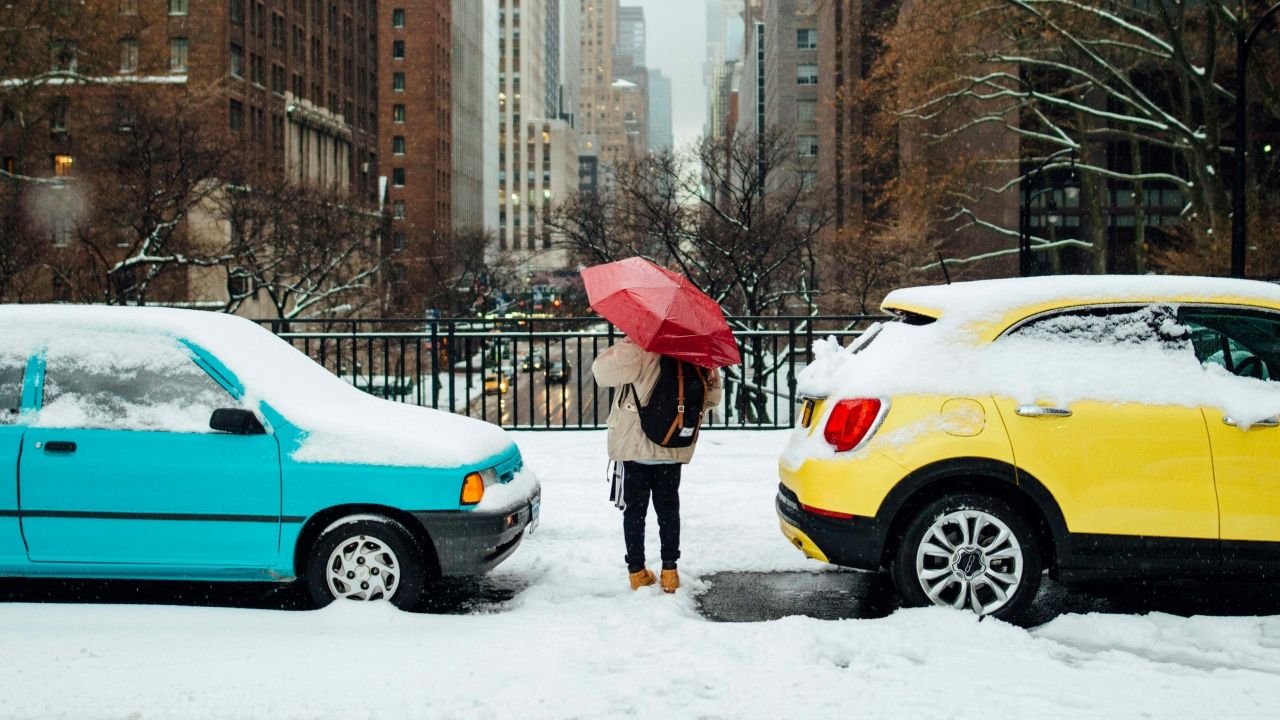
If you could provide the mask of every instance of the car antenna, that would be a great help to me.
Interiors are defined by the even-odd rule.
[[[938,258],[940,267],[944,275],[944,278],[947,285],[951,285],[951,280],[949,276],[949,272],[947,268],[945,260],[939,251],[935,251]]]

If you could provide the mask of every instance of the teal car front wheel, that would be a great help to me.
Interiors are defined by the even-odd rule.
[[[335,600],[349,600],[365,602],[386,600],[403,609],[411,609],[420,601],[426,579],[422,548],[402,524],[385,516],[362,514],[339,519],[326,528],[317,539],[308,562],[306,581],[316,606],[322,607]]]

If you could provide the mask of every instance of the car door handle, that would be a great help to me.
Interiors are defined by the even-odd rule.
[[[1066,408],[1041,406],[1037,405],[1025,405],[1017,407],[1016,411],[1016,415],[1027,417],[1068,417],[1072,416],[1072,411]]]
[[[48,441],[44,443],[44,452],[52,454],[73,454],[77,448],[76,442],[66,441]]]
[[[1252,423],[1251,427],[1276,427],[1280,426],[1280,417],[1270,417]],[[1239,425],[1236,419],[1230,416],[1224,416],[1223,419],[1224,424],[1235,427]]]

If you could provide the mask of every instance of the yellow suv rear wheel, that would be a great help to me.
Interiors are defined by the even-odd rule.
[[[1030,523],[1013,506],[999,498],[973,492],[943,496],[923,506],[910,519],[892,551],[891,576],[906,604],[914,606],[943,605],[1005,619],[1015,619],[1030,605],[1038,589],[1043,565],[1036,536]]]

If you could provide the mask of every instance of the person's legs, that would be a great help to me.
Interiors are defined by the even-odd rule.
[[[680,555],[680,510],[679,487],[681,476],[682,465],[678,463],[652,466],[655,472],[651,483],[653,502],[657,517],[661,547],[662,565],[664,569],[675,569]]]
[[[651,472],[654,467],[628,461],[624,463],[625,476],[623,494],[626,507],[623,511],[623,526],[626,555],[625,559],[629,572],[634,573],[645,568],[645,526],[649,503],[651,482]]]

